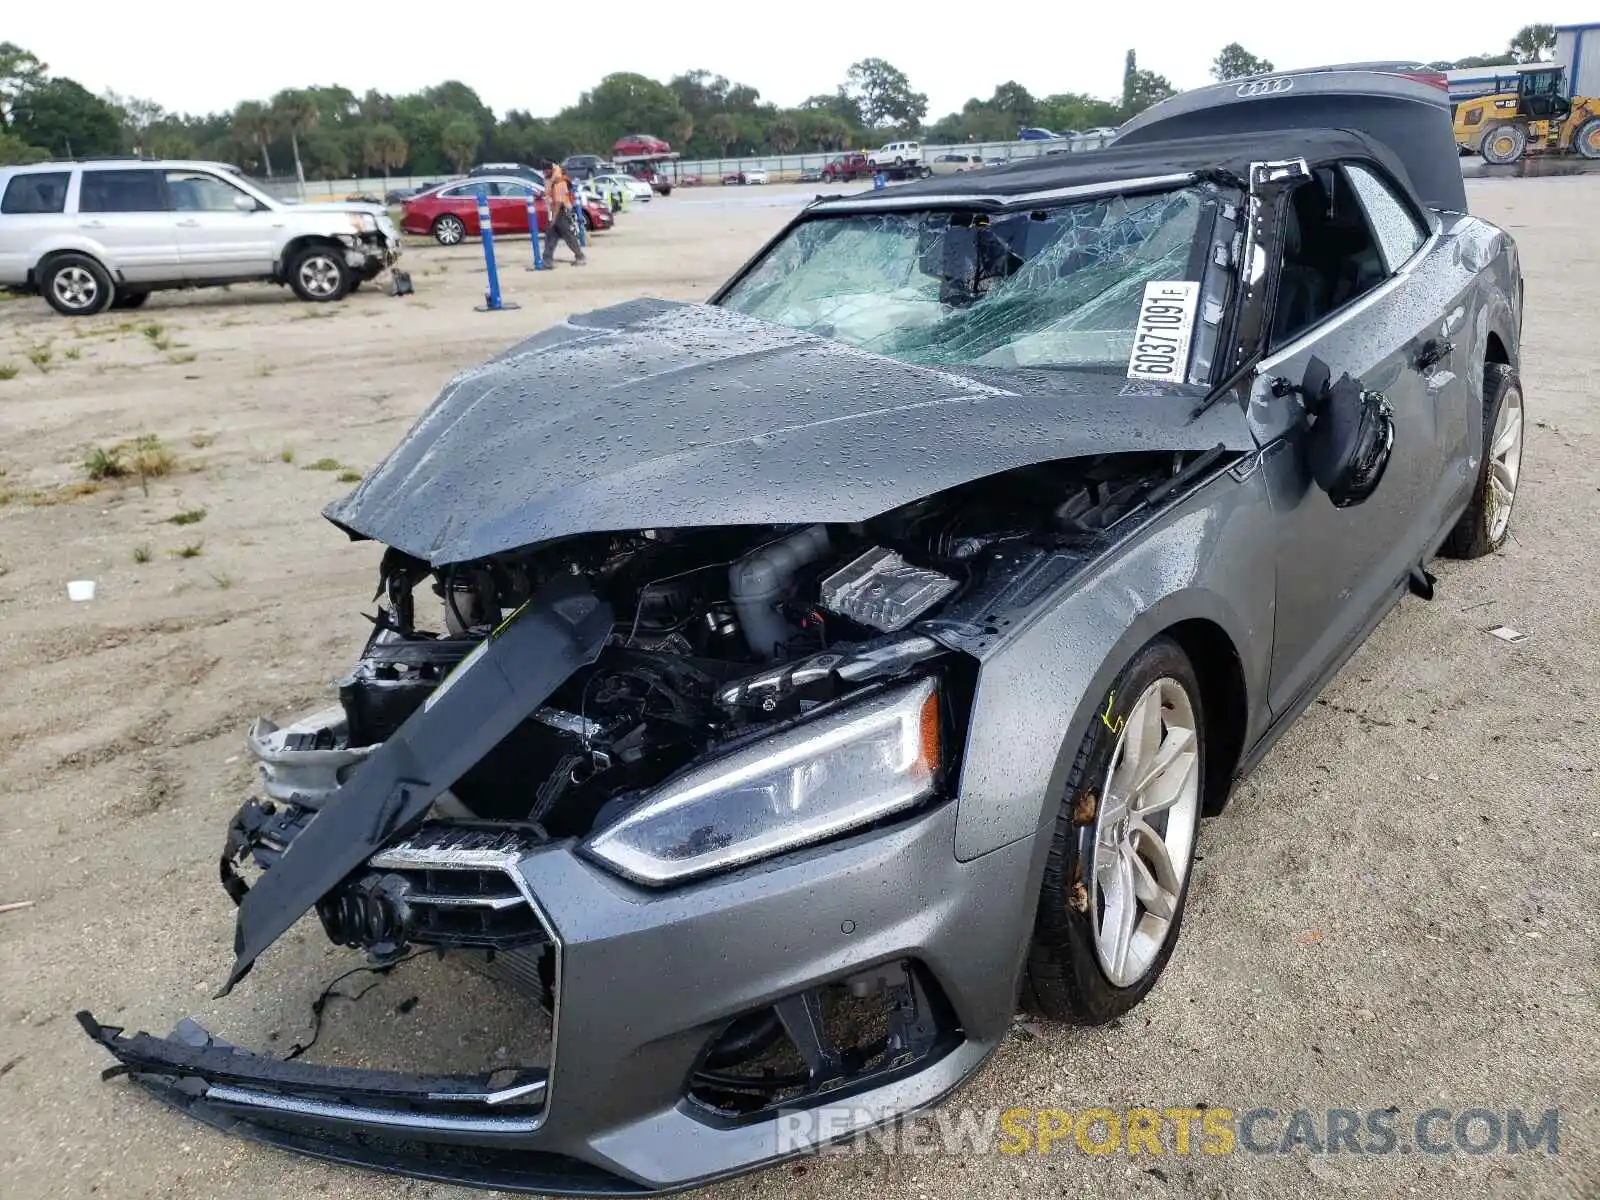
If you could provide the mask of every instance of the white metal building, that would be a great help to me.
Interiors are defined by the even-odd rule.
[[[1556,63],[1567,67],[1569,94],[1579,96],[1600,96],[1600,23],[1557,26]]]

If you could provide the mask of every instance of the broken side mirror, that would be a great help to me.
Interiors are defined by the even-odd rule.
[[[1307,463],[1313,478],[1337,509],[1350,507],[1366,500],[1378,488],[1391,456],[1394,438],[1393,410],[1383,393],[1365,389],[1346,373],[1330,386],[1327,366],[1314,359],[1308,367],[1302,393],[1314,418],[1306,443]]]

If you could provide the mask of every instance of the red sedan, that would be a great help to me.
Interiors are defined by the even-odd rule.
[[[666,141],[648,134],[637,133],[623,135],[613,144],[613,157],[634,157],[652,155],[667,155],[671,153],[671,147]]]
[[[540,233],[548,229],[549,215],[541,187],[529,180],[511,177],[479,178],[443,185],[408,200],[404,203],[400,225],[404,232],[416,235],[432,235],[441,245],[451,246],[481,234],[476,197],[480,189],[485,193],[490,212],[492,231],[497,234],[525,234],[529,232],[527,201],[530,191],[534,196],[536,220]],[[610,229],[613,223],[612,215],[601,205],[586,201],[584,210],[590,229]]]

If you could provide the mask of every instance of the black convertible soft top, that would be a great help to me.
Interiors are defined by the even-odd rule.
[[[1071,189],[1123,184],[1139,180],[1180,179],[1222,170],[1247,180],[1251,163],[1304,158],[1311,167],[1342,160],[1368,160],[1388,174],[1419,210],[1427,207],[1398,155],[1384,143],[1361,131],[1333,128],[1254,131],[1250,133],[1167,139],[1115,145],[1101,150],[1050,155],[820,202],[811,207],[810,212],[921,206],[942,199],[964,202],[989,202],[1004,206],[1051,198],[1051,194]]]

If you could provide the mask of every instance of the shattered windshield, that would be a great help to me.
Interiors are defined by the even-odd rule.
[[[860,214],[811,220],[798,226],[722,298],[724,307],[916,364],[1010,367],[1052,366],[1123,371],[1127,367],[1147,282],[1196,280],[1205,255],[1195,253],[1206,191],[1192,187],[1163,193],[1109,196],[1023,212],[932,211]]]

